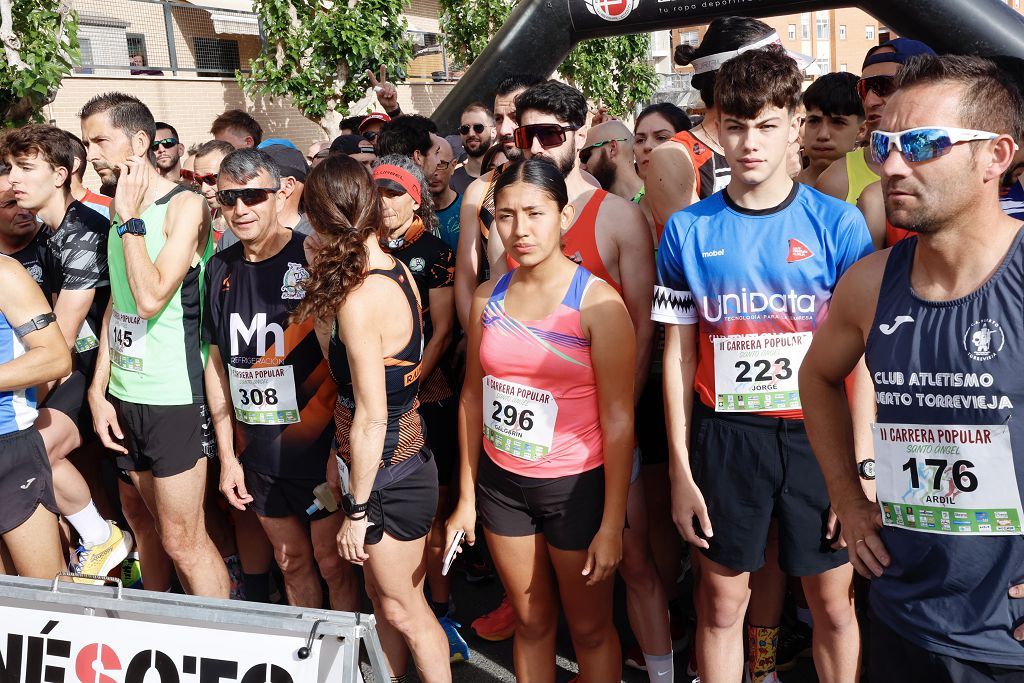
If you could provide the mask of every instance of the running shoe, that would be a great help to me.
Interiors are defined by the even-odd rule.
[[[646,662],[641,648],[638,644],[634,644],[629,650],[624,660],[624,665],[635,670],[646,672],[647,670]]]
[[[466,581],[471,584],[476,584],[486,582],[492,580],[495,576],[495,572],[493,567],[481,551],[473,546],[464,547],[463,551],[458,557],[461,562],[461,567],[465,575]]]
[[[109,538],[102,544],[91,545],[82,544],[77,556],[76,564],[72,567],[72,573],[78,575],[106,576],[112,569],[119,566],[132,550],[133,546],[133,539],[130,532],[120,530],[117,525],[112,522],[108,521],[110,532]],[[96,584],[100,582],[87,579],[74,579],[75,583]]]
[[[123,587],[128,588],[139,589],[143,588],[140,562],[138,552],[133,551],[121,562],[121,578]]]
[[[469,648],[467,643],[458,631],[461,625],[447,616],[438,619],[447,637],[449,643],[450,661],[453,662],[469,661],[471,657]]]
[[[793,669],[801,658],[811,657],[812,651],[812,629],[807,625],[797,620],[790,622],[784,620],[779,639],[776,656],[776,671],[784,672]]]
[[[497,608],[473,621],[471,627],[478,637],[493,642],[506,640],[513,637],[515,630],[515,615],[506,595]]]

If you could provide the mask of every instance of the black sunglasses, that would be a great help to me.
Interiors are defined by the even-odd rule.
[[[868,92],[873,92],[879,97],[886,98],[892,95],[896,89],[894,76],[879,75],[870,77],[862,78],[857,81],[857,93],[862,100],[867,97]]]
[[[369,141],[372,142],[377,138],[379,133],[376,131],[370,131],[363,134],[363,137]]]
[[[484,124],[477,123],[472,125],[466,124],[461,126],[457,131],[463,136],[468,135],[471,129],[478,135],[482,134],[486,127]]]
[[[564,143],[566,139],[566,132],[578,130],[579,126],[569,125],[561,125],[553,123],[544,123],[521,126],[514,131],[514,139],[516,146],[521,149],[530,149],[535,139],[539,140],[542,146],[546,149],[557,147]]]
[[[627,140],[624,138],[614,138],[608,140],[597,142],[580,150],[578,154],[581,163],[587,164],[594,150],[599,149],[613,142],[621,142]]]
[[[151,151],[156,151],[158,147],[162,147],[163,149],[168,150],[178,145],[179,141],[175,138],[171,137],[160,140],[154,141],[151,146]]]
[[[222,208],[234,208],[239,199],[248,207],[254,206],[265,202],[271,194],[280,190],[280,186],[272,188],[245,188],[225,190],[221,190],[216,193],[217,200]]]

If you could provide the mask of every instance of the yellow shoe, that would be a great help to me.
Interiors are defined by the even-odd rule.
[[[105,576],[113,569],[119,566],[132,550],[133,546],[133,540],[130,532],[120,530],[118,526],[109,520],[110,535],[106,542],[94,546],[83,545],[78,553],[77,562],[71,569],[74,574],[82,575]],[[98,581],[87,579],[73,579],[77,583],[92,584],[97,585]]]

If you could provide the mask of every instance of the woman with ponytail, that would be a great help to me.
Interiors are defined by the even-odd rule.
[[[437,502],[437,469],[425,441],[417,406],[423,333],[418,294],[410,271],[381,247],[388,234],[379,194],[364,167],[349,156],[330,156],[309,173],[304,191],[308,219],[316,231],[320,248],[312,259],[305,297],[296,317],[314,316],[339,394],[336,406],[337,472],[328,467],[329,480],[341,479],[342,507],[346,517],[337,538],[341,557],[364,567],[366,587],[378,619],[378,631],[395,680],[405,680],[410,650],[421,681],[431,683],[451,681],[447,639],[424,598],[425,546]]]

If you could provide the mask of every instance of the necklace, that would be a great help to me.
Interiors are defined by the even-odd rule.
[[[723,153],[723,149],[717,137],[713,136],[702,121],[700,127],[708,141],[710,141],[712,149],[720,154]]]

